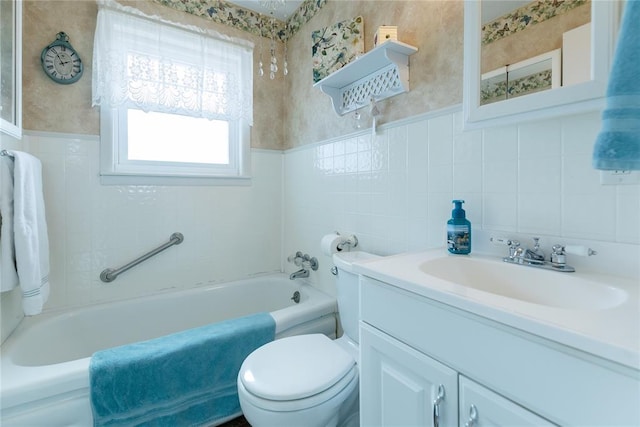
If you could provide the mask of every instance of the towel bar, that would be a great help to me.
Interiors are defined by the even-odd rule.
[[[109,268],[102,271],[100,275],[100,280],[104,282],[112,282],[122,273],[132,268],[157,254],[174,245],[177,245],[183,242],[184,237],[181,233],[177,232],[171,235],[168,242],[123,266],[117,269]]]

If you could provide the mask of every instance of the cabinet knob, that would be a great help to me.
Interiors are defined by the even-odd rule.
[[[465,422],[465,427],[472,427],[476,424],[478,417],[478,412],[476,406],[472,404],[470,407],[469,413],[469,417],[466,423]]]
[[[438,393],[436,397],[433,402],[433,423],[434,427],[439,427],[440,408],[440,403],[444,400],[445,396],[445,390],[444,385],[440,384],[438,387]]]

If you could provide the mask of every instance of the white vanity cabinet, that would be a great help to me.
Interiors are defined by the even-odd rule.
[[[458,373],[450,368],[364,323],[360,330],[361,363],[361,426],[424,426],[437,425],[436,417],[441,426],[457,426],[458,414],[457,400],[458,396]]]
[[[361,276],[361,325],[360,330],[361,368],[361,425],[366,426],[434,426],[434,405],[440,384],[444,386],[444,397],[438,407],[440,426],[587,425],[613,426],[640,425],[639,384],[638,371],[562,345],[368,277]]]
[[[366,426],[512,426],[552,426],[553,424],[465,377],[449,367],[402,343],[363,322],[361,329],[361,383],[362,387],[361,404],[361,425]]]

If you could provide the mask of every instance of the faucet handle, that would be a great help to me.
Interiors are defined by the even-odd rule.
[[[550,261],[553,266],[558,267],[569,268],[566,264],[566,254],[571,254],[583,256],[590,256],[595,255],[598,253],[592,249],[584,246],[572,245],[563,245],[557,244],[552,247],[552,252],[550,257]]]
[[[557,244],[552,247],[552,255],[561,255],[570,254],[582,256],[590,256],[597,255],[597,251],[591,249],[585,246],[579,245],[561,245]]]
[[[508,259],[511,261],[521,258],[525,250],[520,247],[520,243],[518,240],[514,240],[502,237],[490,237],[490,242],[501,245],[505,245],[509,247],[509,252]]]
[[[579,245],[567,245],[564,247],[564,251],[569,254],[577,255],[582,256],[590,256],[595,255],[598,253],[597,252],[585,246]]]
[[[287,259],[288,262],[293,263],[297,266],[301,266],[303,260],[304,260],[302,252],[298,251],[296,253],[288,256]]]
[[[509,239],[504,237],[490,237],[490,242],[495,244],[504,245],[514,248],[518,247],[520,246],[520,242],[516,240]]]

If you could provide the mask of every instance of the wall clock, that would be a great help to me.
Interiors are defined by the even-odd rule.
[[[56,37],[56,40],[44,48],[41,55],[41,63],[45,74],[57,83],[64,84],[69,84],[74,83],[80,79],[83,73],[83,66],[81,58],[69,42],[69,38],[67,34],[63,32],[59,32]]]

